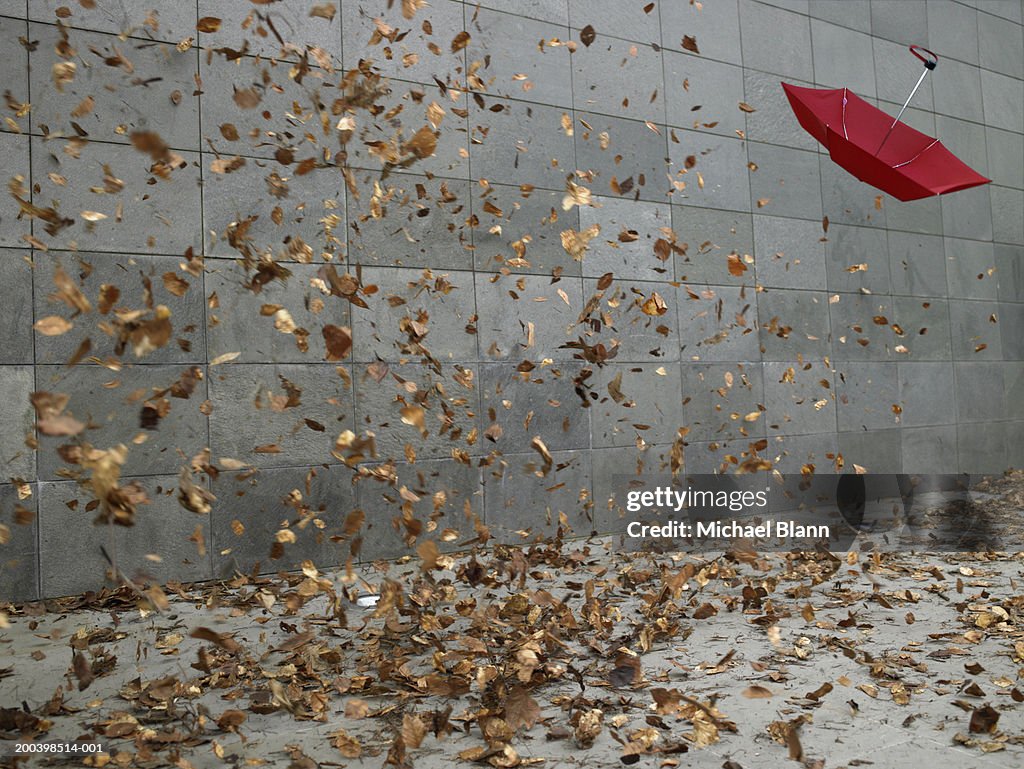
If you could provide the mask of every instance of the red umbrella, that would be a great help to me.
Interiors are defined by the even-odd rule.
[[[803,128],[828,149],[832,160],[861,180],[902,201],[906,201],[958,191],[991,182],[956,157],[938,140],[914,129],[899,120],[927,73],[937,66],[937,55],[918,46],[910,46],[911,52],[925,63],[925,69],[896,119],[846,89],[814,89],[782,84],[794,112]]]

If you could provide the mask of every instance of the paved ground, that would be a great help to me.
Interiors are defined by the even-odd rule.
[[[111,747],[92,766],[379,766],[712,767],[918,767],[940,762],[950,767],[1016,767],[1024,765],[1024,564],[1019,554],[716,553],[702,555],[618,553],[610,539],[528,550],[502,549],[456,559],[424,551],[420,557],[355,573],[307,574],[153,591],[146,602],[126,587],[104,596],[8,608],[0,638],[0,728],[7,736],[55,740],[97,735]],[[994,507],[1020,514],[1020,484],[996,490]],[[383,594],[376,609],[362,609],[351,600],[367,592]]]

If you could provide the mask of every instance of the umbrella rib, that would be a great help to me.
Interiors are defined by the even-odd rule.
[[[919,152],[912,158],[908,160],[898,164],[891,167],[898,168],[902,167],[911,163],[917,159],[928,150],[940,141],[938,139],[934,139],[933,141]]]
[[[846,117],[847,97],[847,90],[844,86],[843,92],[842,111],[842,121],[844,134],[844,138],[849,139],[848,133],[847,131],[845,117]]]

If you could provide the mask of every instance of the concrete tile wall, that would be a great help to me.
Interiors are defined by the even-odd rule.
[[[127,575],[189,579],[400,554],[412,530],[460,529],[444,546],[471,539],[481,523],[498,539],[525,541],[554,532],[560,519],[584,534],[621,526],[614,476],[637,468],[663,472],[683,427],[688,472],[725,470],[757,452],[790,470],[860,465],[876,471],[996,471],[1024,463],[1024,41],[1020,0],[704,0],[700,8],[683,0],[435,0],[410,21],[384,0],[337,0],[333,19],[309,15],[310,0],[284,0],[268,8],[224,1],[73,4],[0,0],[4,87],[10,93],[0,125],[0,155],[19,195],[72,221],[52,234],[7,194],[0,201],[0,383],[8,400],[0,415],[0,599],[29,599],[101,587],[107,548]],[[887,111],[896,112],[920,71],[907,44],[926,44],[942,57],[903,119],[937,136],[994,183],[940,199],[899,203],[838,169],[794,119],[778,82],[849,87]],[[132,530],[99,528],[60,437],[34,435],[29,392],[67,392],[93,446],[130,445],[124,474],[142,482],[152,499]],[[112,314],[76,313],[53,286],[57,266],[96,305],[103,285],[117,285],[121,311],[166,306],[174,328],[169,344],[137,359],[129,347],[117,365]],[[342,143],[336,127],[343,74],[360,68],[392,78]],[[191,513],[176,502],[177,475],[208,447],[214,471],[192,475],[217,497],[210,514]],[[379,161],[440,116],[435,154],[410,165]],[[319,267],[328,260],[369,286],[364,309],[332,295]],[[376,440],[357,477],[330,453],[344,430]],[[132,131],[159,132],[180,166],[168,173],[130,145]],[[61,92],[52,78],[62,5],[75,76]],[[345,361],[326,360],[325,324],[352,328],[353,348]],[[591,190],[594,205],[563,207],[567,179]],[[56,314],[73,326],[62,336],[36,334],[34,321]],[[155,428],[142,417],[143,402],[165,396],[171,408]],[[188,399],[162,392],[193,369],[203,375]],[[344,519],[357,506],[368,516],[361,541],[344,534]],[[591,238],[580,259],[562,247],[569,230]],[[272,540],[284,525],[296,540],[272,552]],[[205,15],[224,20],[216,33],[195,30]],[[87,337],[91,346],[77,366],[65,365]],[[103,191],[113,176],[124,190]]]

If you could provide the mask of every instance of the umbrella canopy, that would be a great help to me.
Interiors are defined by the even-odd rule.
[[[861,180],[902,201],[908,201],[957,191],[991,182],[959,159],[939,141],[906,125],[846,89],[819,89],[800,87],[782,83],[784,90],[801,126],[828,149],[832,160]]]

